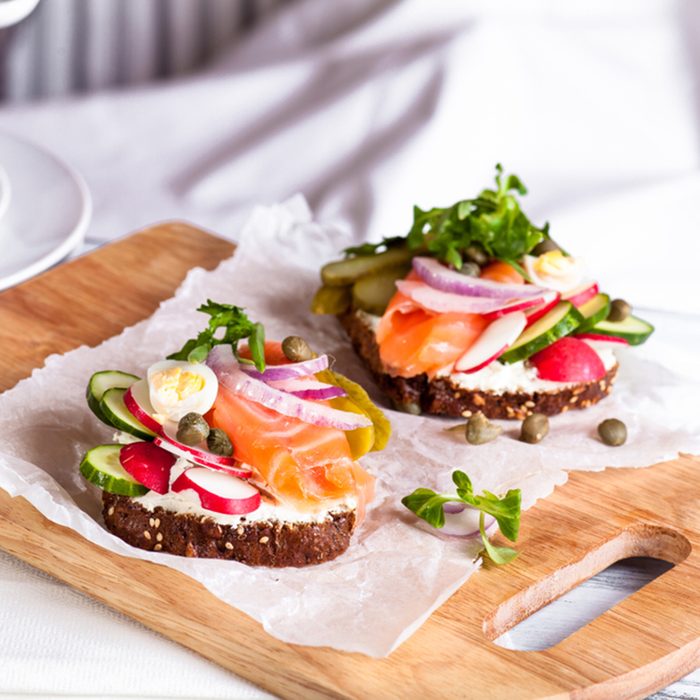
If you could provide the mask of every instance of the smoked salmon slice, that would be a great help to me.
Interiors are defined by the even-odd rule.
[[[347,437],[342,430],[312,425],[295,418],[285,416],[258,403],[237,395],[221,384],[216,400],[207,418],[211,426],[225,431],[233,443],[235,457],[250,466],[263,486],[280,502],[302,511],[316,510],[328,501],[352,498],[357,500],[358,521],[363,517],[366,504],[372,500],[374,489],[374,478],[353,461]],[[274,352],[279,344],[268,343],[266,347],[266,360],[271,364],[280,364],[285,359]]]
[[[425,372],[431,379],[441,370],[448,368],[473,344],[489,323],[479,314],[449,313],[433,313],[422,308],[398,291],[391,300],[379,324],[376,335],[381,360],[389,373],[409,378]]]

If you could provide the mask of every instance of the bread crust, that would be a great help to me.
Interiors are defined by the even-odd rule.
[[[277,567],[301,567],[324,562],[336,558],[348,548],[356,520],[356,512],[350,509],[330,512],[324,521],[315,522],[243,521],[236,525],[223,525],[210,518],[165,510],[161,506],[150,511],[130,497],[103,492],[103,515],[106,528],[132,546],[151,551],[160,551],[182,556],[233,560],[254,566]]]
[[[357,353],[362,358],[382,391],[388,396],[395,408],[413,413],[423,413],[454,417],[467,417],[480,410],[489,419],[523,419],[534,412],[550,416],[576,409],[583,409],[597,403],[609,394],[616,378],[618,365],[614,365],[601,380],[565,386],[556,391],[538,392],[510,392],[498,393],[491,391],[466,389],[455,384],[448,378],[435,378],[430,380],[425,373],[409,378],[389,374],[381,361],[374,333],[354,310],[338,316]]]

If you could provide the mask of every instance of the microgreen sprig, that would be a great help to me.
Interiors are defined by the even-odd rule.
[[[476,247],[490,258],[505,261],[523,274],[519,260],[545,238],[549,238],[549,224],[540,228],[534,225],[523,212],[516,195],[526,195],[527,188],[516,174],[504,175],[502,165],[496,164],[495,189],[484,189],[476,198],[461,200],[446,208],[437,207],[426,210],[414,205],[413,223],[409,232],[405,237],[386,238],[375,244],[368,243],[343,251],[349,256],[377,254],[389,248],[404,245],[417,254],[429,254],[459,270],[462,266],[468,249]]]
[[[250,320],[242,308],[233,305],[218,303],[208,299],[206,304],[201,305],[197,310],[210,316],[207,327],[194,338],[187,341],[179,351],[168,356],[168,359],[183,360],[191,362],[203,362],[212,348],[216,345],[223,344],[231,344],[234,353],[237,357],[237,347],[239,341],[247,338],[252,360],[257,370],[261,372],[265,371],[265,334],[263,325]],[[223,334],[218,330],[224,328]],[[243,362],[247,361],[239,358]]]
[[[445,523],[444,504],[450,502],[463,503],[480,511],[479,528],[486,553],[495,564],[505,564],[515,559],[518,553],[513,548],[494,545],[489,539],[485,530],[485,513],[495,517],[502,534],[509,540],[513,542],[517,541],[520,526],[521,504],[521,489],[510,489],[503,498],[485,490],[479,495],[474,494],[472,483],[466,473],[456,469],[451,476],[456,486],[456,494],[440,494],[430,489],[419,488],[401,500],[402,504],[417,516],[436,528],[442,528]]]

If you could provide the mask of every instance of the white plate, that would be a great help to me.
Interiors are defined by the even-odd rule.
[[[80,176],[54,155],[33,144],[6,133],[0,133],[0,164],[6,171],[9,181],[7,210],[0,221],[0,290],[12,286],[47,269],[65,257],[81,243],[91,215],[91,199],[86,185]]]

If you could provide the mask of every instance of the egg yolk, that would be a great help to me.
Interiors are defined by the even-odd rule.
[[[533,266],[535,271],[538,276],[547,277],[558,277],[569,273],[571,268],[575,263],[574,259],[566,256],[559,250],[553,250],[542,254],[535,259]]]
[[[179,367],[175,367],[160,372],[151,377],[151,383],[158,394],[159,399],[167,404],[172,405],[184,400],[201,391],[205,385],[205,380],[201,375],[185,370]]]

